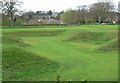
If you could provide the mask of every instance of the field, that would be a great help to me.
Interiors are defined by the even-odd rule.
[[[2,41],[3,51],[3,80],[17,81],[21,80],[22,81],[54,81],[56,80],[58,75],[60,76],[60,80],[64,80],[62,81],[68,80],[79,81],[83,79],[85,79],[89,81],[114,81],[118,80],[118,47],[117,43],[118,39],[117,40],[118,29],[117,25],[83,25],[79,26],[31,26],[9,27],[3,27],[2,31],[3,31]]]

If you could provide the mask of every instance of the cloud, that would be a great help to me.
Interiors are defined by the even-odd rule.
[[[43,10],[46,11],[51,10],[60,11],[65,10],[69,8],[74,8],[79,5],[91,4],[97,1],[98,0],[22,0],[24,1],[23,8],[23,9],[27,10],[40,11],[40,10],[43,11]]]

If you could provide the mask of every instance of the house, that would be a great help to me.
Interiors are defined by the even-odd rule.
[[[45,11],[47,12],[43,11],[37,11],[34,16],[35,19],[49,19],[53,17],[57,17],[58,16],[58,12],[52,11],[54,12],[50,11]]]
[[[46,12],[42,11],[37,11],[34,16],[34,19],[49,19],[50,17]]]
[[[42,11],[38,11],[34,14],[33,19],[23,22],[23,25],[27,25],[36,24],[60,24],[61,22],[52,18],[53,17],[57,17],[58,13],[53,11],[54,12],[50,11],[46,11],[48,12]]]
[[[48,24],[61,24],[61,22],[57,20],[53,19],[49,19],[47,23]]]
[[[116,14],[112,19],[112,21],[114,24],[120,22],[120,13],[119,12],[117,13]]]
[[[58,12],[53,11],[52,13],[52,17],[57,17],[58,16]]]

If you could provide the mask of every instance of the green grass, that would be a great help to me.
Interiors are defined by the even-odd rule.
[[[25,45],[26,47],[26,43],[22,42],[22,44],[19,38],[19,40],[17,39],[11,38],[11,34],[10,37],[7,35],[8,36],[3,36],[3,41],[5,41],[3,44],[3,53],[2,51],[3,57],[3,61],[2,59],[3,63],[3,80],[12,80],[16,81],[25,79],[25,80],[29,81],[29,80],[33,81],[31,80],[37,80],[37,76],[42,77],[44,77],[45,79],[44,73],[49,75],[49,72],[54,72],[52,73],[56,72],[59,67],[60,66],[58,62],[50,60],[46,58],[41,56],[28,51],[26,51],[22,48],[19,46],[23,46]],[[8,38],[9,40],[9,42],[7,42]],[[32,74],[34,76],[29,76]],[[50,81],[50,78],[49,79]]]
[[[84,78],[87,80],[92,81],[101,81],[106,80],[106,81],[110,80],[113,81],[118,80],[118,53],[117,48],[118,50],[117,41],[117,26],[115,25],[83,25],[79,26],[47,26],[37,27],[33,26],[20,27],[3,27],[3,76],[3,80],[39,80],[43,81],[52,80],[56,80],[58,73],[61,77],[60,80],[66,80],[71,79],[75,81],[79,81]]]
[[[76,34],[66,40],[67,41],[73,41],[80,42],[78,41],[89,42],[100,42],[98,43],[102,42],[101,43],[112,40],[112,39],[116,38],[116,36],[117,34],[113,32],[109,33],[110,32],[96,32],[84,31],[80,30],[82,31],[79,31],[79,33],[74,33]]]
[[[118,43],[119,42],[120,42],[120,39],[118,42],[118,39],[116,38],[114,39],[108,43],[107,43],[99,48],[99,50],[112,51],[120,50],[118,47],[120,46]]]

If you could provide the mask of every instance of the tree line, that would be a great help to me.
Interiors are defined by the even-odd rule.
[[[61,15],[61,19],[64,23],[71,24],[78,24],[93,23],[113,23],[113,19],[116,18],[117,20],[118,12],[117,13],[116,9],[113,3],[109,2],[98,2],[96,3],[95,3],[89,6],[85,5],[78,6],[78,8],[74,10],[70,9],[66,10],[62,16]]]
[[[74,9],[67,9],[69,10],[59,12],[57,16],[52,19],[55,19],[61,21],[65,24],[78,24],[95,23],[113,23],[113,19],[118,16],[119,13],[117,12],[115,7],[113,3],[111,2],[98,2],[96,3],[89,5],[91,6],[85,5],[83,5],[77,6],[77,8],[73,10]],[[2,0],[3,1],[0,1],[1,12],[2,11],[0,14],[2,14],[3,25],[14,25],[16,23],[17,25],[16,21],[19,23],[17,24],[21,24],[24,20],[30,20],[34,18],[34,16],[37,12],[36,13],[32,11],[24,12],[19,9],[19,7],[23,4],[21,3],[24,3],[19,0]],[[52,11],[48,11],[47,14],[50,16],[52,13]],[[18,22],[18,18],[15,17],[18,16],[19,18],[19,20]]]

